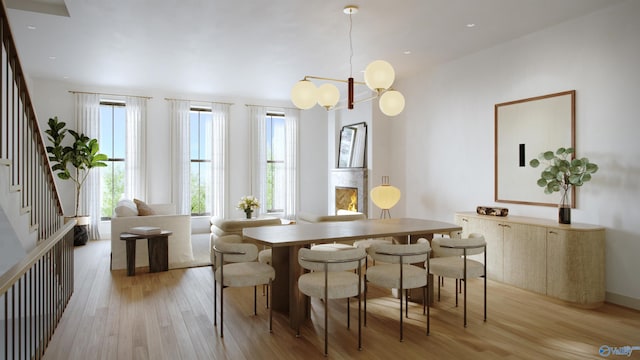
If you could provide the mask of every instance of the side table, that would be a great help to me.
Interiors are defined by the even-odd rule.
[[[124,232],[120,234],[120,240],[126,241],[127,276],[131,276],[135,275],[136,241],[143,239],[147,239],[148,245],[149,269],[150,272],[168,271],[168,237],[173,234],[171,231],[163,230],[158,234],[141,235]]]

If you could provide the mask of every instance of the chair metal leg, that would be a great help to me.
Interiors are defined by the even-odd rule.
[[[269,330],[271,334],[273,332],[272,327],[272,307],[268,307],[269,309]],[[269,291],[272,285],[272,279],[270,279],[269,282],[267,290],[267,304],[269,301],[269,294],[272,294],[272,291]]]
[[[347,329],[350,329],[350,297],[347,297]]]
[[[221,280],[220,293],[220,336],[222,339],[223,335],[223,312],[224,308],[223,301],[224,285],[222,281]]]
[[[459,287],[459,283],[457,279],[456,280],[456,291],[455,289],[456,298],[455,298],[456,300],[455,305],[456,303],[456,307],[458,307],[458,299]]]
[[[402,343],[403,339],[403,304],[402,293],[403,293],[402,289],[399,289],[400,305],[400,340]]]
[[[214,277],[214,311],[213,315],[214,319],[214,327],[217,327],[217,283],[215,280],[215,274]]]
[[[364,324],[365,328],[367,324],[367,298],[368,286],[366,278],[366,274],[365,273],[364,280],[364,320]]]
[[[427,308],[427,335],[431,334],[430,333],[430,299],[429,290],[428,292],[426,286],[424,290],[424,295],[423,299],[426,298]]]
[[[463,279],[464,281],[464,327],[467,327],[467,307],[466,309],[467,303],[467,284],[466,280],[467,276],[467,266],[466,253],[466,249],[463,249],[464,265]]]
[[[440,290],[441,286],[440,285],[440,281],[441,277],[439,275],[438,278],[438,301],[442,300],[441,299],[440,294]]]
[[[257,286],[258,285],[254,286],[254,315],[257,315]]]

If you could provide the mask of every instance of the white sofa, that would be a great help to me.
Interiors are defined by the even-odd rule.
[[[144,216],[138,216],[130,206],[126,211],[116,211],[111,221],[111,270],[126,269],[126,250],[125,241],[120,240],[120,234],[131,228],[141,226],[157,226],[164,230],[172,231],[172,235],[168,239],[168,256],[169,268],[180,268],[194,260],[191,242],[191,215],[176,215],[175,206],[171,204],[148,204],[155,214]],[[136,246],[136,267],[148,266],[148,251],[147,240],[138,240]]]

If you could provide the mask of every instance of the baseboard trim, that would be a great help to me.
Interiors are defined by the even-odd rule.
[[[606,292],[605,297],[606,302],[637,310],[640,310],[640,299],[609,292]]]

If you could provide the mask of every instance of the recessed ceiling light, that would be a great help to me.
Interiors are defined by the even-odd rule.
[[[466,24],[467,29],[468,28],[472,28],[476,26],[476,24],[474,23],[470,23]]]
[[[35,30],[36,28],[36,27],[32,25],[28,25],[27,28],[30,30]]]
[[[48,58],[51,60],[55,60],[56,58],[56,56],[49,56]]]
[[[411,50],[406,50],[402,52],[404,53],[402,54],[409,55],[412,53]]]

